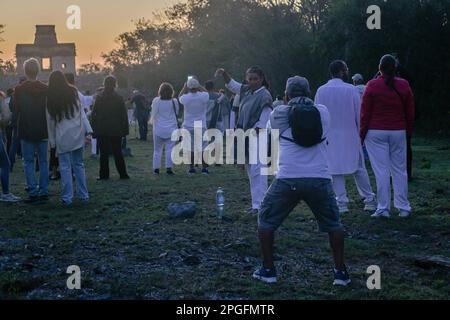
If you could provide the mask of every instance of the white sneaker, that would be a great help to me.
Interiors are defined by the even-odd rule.
[[[376,211],[377,209],[378,204],[376,200],[374,198],[372,201],[365,204],[364,211]]]
[[[5,194],[1,195],[0,200],[0,202],[15,203],[21,201],[21,198],[17,197],[10,193],[11,194]]]
[[[370,217],[375,218],[390,218],[390,214],[389,211],[385,210],[378,210]]]
[[[404,210],[400,210],[399,217],[404,218],[409,218],[411,216],[411,212],[409,211]]]
[[[338,205],[339,213],[341,214],[350,212],[347,204],[345,203],[338,203]]]

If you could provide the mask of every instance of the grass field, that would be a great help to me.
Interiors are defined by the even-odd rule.
[[[76,204],[68,209],[59,205],[59,183],[50,184],[51,202],[45,205],[37,206],[0,204],[0,299],[450,299],[450,270],[443,268],[423,269],[415,264],[415,258],[439,254],[450,259],[450,149],[447,141],[420,139],[414,140],[415,162],[415,179],[410,186],[410,196],[414,210],[413,218],[403,221],[395,215],[388,221],[371,220],[358,201],[351,204],[351,213],[342,217],[347,230],[346,249],[347,262],[353,281],[351,286],[345,289],[332,287],[332,263],[327,236],[319,233],[311,212],[303,204],[296,209],[277,234],[276,249],[280,279],[277,285],[266,285],[252,280],[251,275],[259,263],[259,247],[256,235],[256,218],[244,214],[250,203],[248,180],[245,173],[231,166],[211,167],[211,176],[187,177],[185,166],[175,168],[176,176],[153,176],[151,167],[152,144],[129,140],[135,157],[126,159],[131,181],[119,181],[111,160],[112,178],[109,182],[97,182],[98,161],[86,159],[87,170],[91,201],[89,205]],[[170,220],[166,208],[170,202],[195,201],[199,207],[196,217],[186,221]],[[81,290],[69,291],[66,286],[66,268],[71,265],[78,265],[82,270]],[[367,269],[371,264],[380,266],[382,274],[382,289],[373,291],[366,289]],[[215,214],[215,194],[218,187],[224,187],[226,199],[226,221],[219,221]],[[20,163],[12,177],[12,191],[25,198],[23,170]],[[349,192],[353,199],[357,198],[354,183],[349,179]]]

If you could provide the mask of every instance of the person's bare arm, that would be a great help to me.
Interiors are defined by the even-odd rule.
[[[226,84],[228,84],[232,79],[232,77],[226,72],[224,68],[219,68],[216,72],[215,76],[217,76],[215,77],[221,76],[223,77]]]
[[[181,91],[180,90],[179,98],[185,94],[186,94],[187,90],[187,83],[184,83],[184,85]]]

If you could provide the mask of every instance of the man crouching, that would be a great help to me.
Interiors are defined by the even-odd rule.
[[[327,142],[326,138],[330,127],[330,116],[326,107],[322,105],[315,105],[310,98],[310,89],[308,79],[297,76],[287,80],[286,99],[290,103],[278,107],[272,112],[268,126],[273,130],[278,128],[280,136],[279,169],[275,180],[266,194],[259,214],[258,225],[258,231],[263,257],[263,266],[253,274],[254,278],[267,283],[275,283],[278,279],[273,257],[274,233],[293,210],[301,200],[305,201],[317,219],[320,231],[328,233],[335,263],[334,274],[334,285],[346,286],[351,283],[344,261],[344,234],[332,185],[332,178],[329,172],[327,157]]]

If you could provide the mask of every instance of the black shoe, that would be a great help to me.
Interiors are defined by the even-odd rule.
[[[154,175],[159,175],[160,174],[160,170],[159,169],[155,169],[154,171]]]
[[[38,196],[30,196],[28,199],[24,200],[24,203],[29,204],[35,204],[40,202],[40,197]]]
[[[168,168],[170,169],[167,169],[166,174],[169,175],[175,175],[172,169]]]
[[[271,269],[267,269],[263,267],[254,272],[253,277],[255,279],[259,280],[263,282],[272,284],[277,282],[277,273],[275,268]]]
[[[122,177],[121,175],[120,180],[130,180],[130,177],[127,175],[123,176]]]
[[[347,271],[345,267],[345,270],[341,271],[334,269],[334,281],[333,285],[336,286],[344,286],[344,287],[350,284],[351,282],[351,280]]]
[[[203,168],[205,169],[202,169],[202,174],[205,175],[209,175],[210,174],[208,169],[207,168]]]

